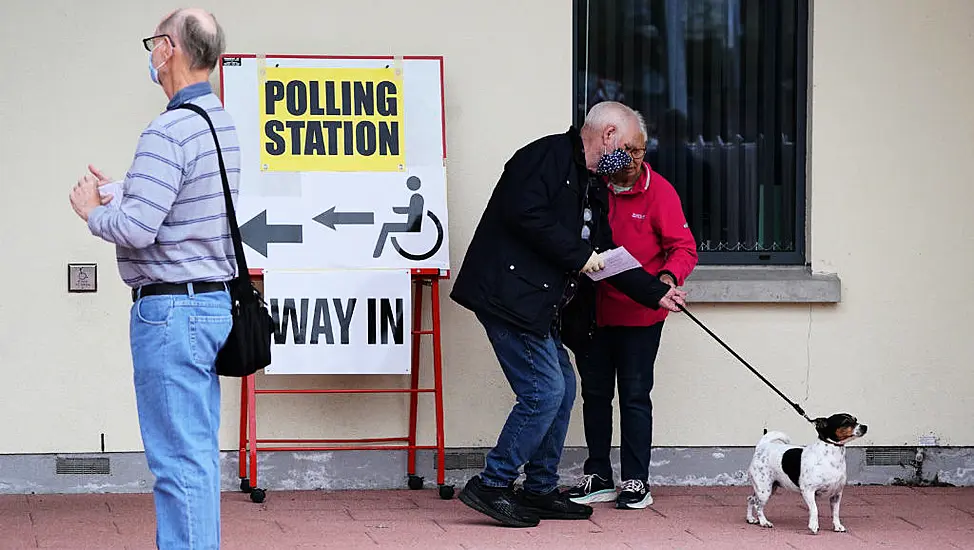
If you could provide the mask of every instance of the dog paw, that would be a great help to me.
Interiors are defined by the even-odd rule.
[[[774,527],[773,523],[769,521],[764,521],[766,522],[760,523],[761,527],[768,528],[770,528],[769,529]]]
[[[751,517],[747,517],[749,518],[746,518],[747,523],[753,525],[757,524],[760,522],[755,518]]]
[[[838,524],[834,525],[834,531],[842,533],[847,532],[846,528],[842,525],[841,524]]]
[[[812,527],[810,526],[809,528],[810,534],[815,535],[817,535],[819,530],[817,526],[816,527]]]

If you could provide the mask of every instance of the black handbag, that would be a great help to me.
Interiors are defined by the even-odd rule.
[[[240,232],[236,218],[222,152],[214,126],[206,111],[197,105],[186,103],[176,108],[191,110],[205,119],[209,126],[215,143],[221,173],[228,223],[232,238],[237,266],[237,277],[227,283],[232,303],[232,327],[227,341],[218,353],[216,360],[217,375],[229,377],[246,377],[269,365],[271,361],[271,341],[273,330],[273,321],[260,293],[251,280],[242,244]]]
[[[576,293],[568,303],[561,309],[559,332],[562,343],[577,356],[585,356],[591,346],[596,326],[596,291],[595,282],[583,275],[578,278]]]

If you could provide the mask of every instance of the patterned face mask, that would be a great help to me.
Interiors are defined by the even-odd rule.
[[[628,152],[621,148],[603,154],[599,160],[597,166],[597,173],[600,175],[610,175],[618,172],[626,168],[632,163],[633,159]]]

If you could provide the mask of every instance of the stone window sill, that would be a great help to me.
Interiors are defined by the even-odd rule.
[[[841,295],[841,281],[836,273],[813,273],[808,266],[716,266],[698,266],[684,285],[690,303],[839,303]]]

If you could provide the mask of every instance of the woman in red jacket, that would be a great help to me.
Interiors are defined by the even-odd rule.
[[[591,346],[587,352],[576,356],[582,386],[584,429],[589,455],[584,465],[584,478],[569,491],[569,498],[578,503],[609,502],[614,500],[619,509],[642,509],[653,503],[648,484],[648,476],[652,439],[652,404],[650,396],[654,378],[654,366],[667,310],[642,307],[607,283],[597,283],[595,290],[595,328]],[[646,150],[644,145],[627,147],[634,160],[628,168],[609,179],[609,220],[615,244],[626,248],[641,264],[644,269],[674,287],[681,286],[697,264],[696,244],[685,218],[679,196],[672,185],[644,161]],[[612,430],[612,406],[616,377],[618,381],[621,427],[621,492],[617,494],[609,456]],[[641,124],[645,140],[645,125]]]

